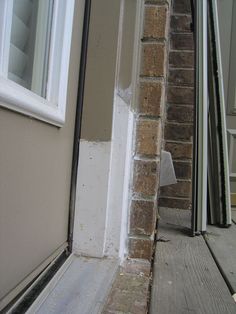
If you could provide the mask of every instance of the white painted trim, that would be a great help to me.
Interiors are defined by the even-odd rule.
[[[4,16],[0,14],[1,19],[0,23],[3,29],[0,33],[0,68],[1,72],[0,81],[0,106],[10,109],[15,111],[58,126],[62,126],[65,121],[68,76],[70,55],[70,48],[72,33],[74,6],[74,0],[67,0],[66,2],[62,0],[54,0],[54,4],[53,23],[51,33],[51,40],[49,62],[48,82],[46,99],[41,97],[19,85],[7,79],[6,74],[7,75],[5,67],[8,63],[6,60],[5,44],[9,34],[9,27],[4,27],[6,21],[7,7],[8,0],[4,0]],[[0,7],[3,7],[2,3]],[[59,57],[61,52],[61,57]]]
[[[70,47],[71,43],[72,31],[74,8],[74,0],[67,0],[66,2],[63,0],[54,0],[55,10],[55,19],[53,19],[52,32],[52,42],[50,51],[49,62],[48,87],[47,85],[47,99],[52,100],[55,104],[55,99],[59,111],[63,118],[63,124],[65,121],[66,103],[68,75],[70,58]],[[58,55],[61,51],[61,57],[59,60]]]
[[[64,123],[64,118],[62,113],[58,109],[55,104],[50,103],[45,99],[37,95],[14,82],[10,80],[0,76],[0,102],[1,100],[0,106],[7,108],[12,110],[38,119],[55,125],[60,126]]]
[[[207,175],[208,153],[208,83],[207,85],[208,80],[207,65],[208,64],[207,57],[207,48],[208,44],[207,33],[207,0],[202,0],[197,5],[197,41],[196,39],[197,47],[196,51],[197,75],[197,101],[198,115],[197,119],[198,127],[198,158],[197,156],[198,164],[198,176],[197,189],[198,193],[197,196],[198,200],[197,205],[197,222],[198,230],[202,231],[206,231],[207,211]]]
[[[129,211],[130,206],[131,202],[130,187],[130,179],[132,176],[133,163],[132,160],[133,137],[134,131],[134,114],[131,110],[129,113],[128,122],[127,139],[126,154],[125,169],[125,173],[123,189],[122,212],[122,217],[120,235],[120,240],[119,257],[121,261],[122,263],[126,257],[128,253],[127,242],[128,233]]]
[[[125,249],[125,244],[127,236],[128,206],[130,171],[131,156],[133,133],[133,115],[130,111],[130,108],[117,93],[114,101],[114,105],[112,129],[112,135],[111,150],[110,165],[108,189],[106,222],[104,248],[104,255],[107,256],[118,257],[118,255],[122,261],[124,259]]]
[[[111,156],[110,171],[106,224],[106,237],[104,245],[104,254],[110,256],[119,256],[121,262],[125,259],[127,252],[128,223],[129,219],[129,211],[131,199],[130,188],[130,180],[132,176],[133,137],[134,131],[134,114],[131,109],[135,106],[137,95],[137,86],[140,61],[140,42],[142,31],[143,21],[142,17],[143,1],[138,0],[136,4],[136,13],[134,39],[134,47],[132,65],[132,78],[130,88],[131,97],[123,98],[119,89],[119,79],[120,63],[122,44],[122,37],[125,30],[123,27],[124,11],[124,1],[121,2],[118,45],[118,49],[116,71],[116,89],[114,100],[114,108],[113,119]]]

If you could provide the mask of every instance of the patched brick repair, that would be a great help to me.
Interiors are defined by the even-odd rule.
[[[162,142],[166,79],[166,67],[168,42],[169,8],[169,1],[156,0],[145,1],[143,33],[141,41],[141,65],[140,69],[138,107],[136,117],[136,131],[134,145],[134,162],[132,199],[130,209],[129,248],[129,257],[134,258],[138,258],[151,260],[153,249],[153,242],[155,233],[157,213],[157,200],[159,188],[160,157]]]
[[[178,183],[170,186],[162,187],[160,193],[159,206],[172,208],[187,209],[191,209],[191,187],[192,165],[192,139],[193,135],[194,99],[194,54],[193,35],[191,31],[191,23],[192,21],[190,0],[173,0],[172,3],[170,21],[170,41],[168,63],[168,74],[167,93],[165,109],[166,117],[164,131],[164,135],[165,149],[171,152],[173,158],[176,175]]]
[[[143,35],[141,41],[141,59],[138,106],[136,117],[136,131],[134,145],[134,165],[132,191],[132,199],[130,207],[129,242],[129,257],[146,259],[151,260],[153,249],[153,242],[155,233],[157,214],[157,206],[186,209],[191,208],[192,147],[194,103],[194,58],[193,35],[191,31],[191,11],[190,0],[146,0],[144,8],[144,20]],[[163,187],[159,191],[160,155],[162,147],[172,154],[178,184]]]

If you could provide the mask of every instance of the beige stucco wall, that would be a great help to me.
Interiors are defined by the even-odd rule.
[[[89,141],[111,141],[112,122],[113,106],[116,68],[117,46],[118,30],[120,11],[120,0],[109,1],[107,0],[102,0],[98,1],[92,1],[89,36],[86,74],[82,124],[81,139]]]

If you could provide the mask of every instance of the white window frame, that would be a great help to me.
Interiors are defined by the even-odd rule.
[[[74,0],[54,0],[53,11],[53,17],[51,31],[49,59],[48,74],[46,97],[44,98],[25,88],[7,78],[8,74],[8,67],[9,51],[11,27],[13,4],[13,0],[0,0],[0,106],[4,107],[9,109],[60,127],[65,123],[67,88],[68,75],[69,69],[70,49],[72,33],[74,6]]]

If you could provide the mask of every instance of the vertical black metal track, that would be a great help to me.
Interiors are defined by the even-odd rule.
[[[85,0],[85,8],[84,17],[83,30],[81,50],[80,67],[77,100],[77,105],[75,123],[74,139],[73,154],[72,166],[71,181],[70,202],[69,209],[69,217],[68,236],[69,252],[73,251],[72,250],[73,231],[74,223],[75,208],[76,192],[77,172],[79,155],[79,145],[81,130],[82,111],[83,107],[84,90],[85,82],[86,70],[87,56],[88,44],[89,30],[90,20],[91,4],[91,0]]]

